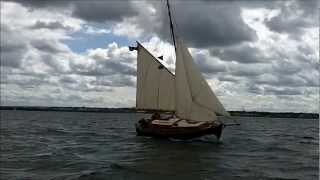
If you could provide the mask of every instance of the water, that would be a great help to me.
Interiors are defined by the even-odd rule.
[[[200,179],[294,179],[318,179],[319,171],[318,163],[319,155],[319,121],[314,119],[287,119],[253,118],[238,118],[242,126],[227,127],[224,132],[222,142],[217,142],[214,135],[188,141],[166,140],[135,136],[134,122],[145,115],[141,114],[84,113],[74,112],[48,112],[14,111],[1,111],[1,179],[84,179],[105,179],[110,180],[114,179],[127,180],[187,179],[193,180]]]

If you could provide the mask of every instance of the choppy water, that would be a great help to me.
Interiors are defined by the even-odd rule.
[[[318,179],[319,171],[318,163],[319,155],[319,121],[314,119],[277,119],[255,118],[238,118],[242,126],[227,127],[224,132],[222,142],[218,143],[213,135],[198,139],[186,141],[170,140],[163,140],[136,136],[133,122],[145,115],[139,114],[121,114],[61,112],[1,111],[1,163],[0,167],[1,179],[105,179],[110,180],[114,179],[127,180],[188,179],[307,179]]]

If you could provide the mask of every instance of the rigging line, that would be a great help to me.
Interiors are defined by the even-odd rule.
[[[172,27],[175,27],[174,32],[176,32],[175,37],[177,37],[178,38],[182,31],[180,29],[177,22],[179,21],[176,20],[175,11],[171,11],[171,18],[174,20],[172,21],[175,26]],[[176,8],[174,6],[170,6],[170,9],[173,10]]]

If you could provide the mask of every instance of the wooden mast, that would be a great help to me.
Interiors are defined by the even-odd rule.
[[[172,18],[170,8],[169,0],[166,0],[167,4],[169,18],[170,24],[170,28],[173,41],[175,49],[176,51],[176,47],[175,36],[173,26]]]

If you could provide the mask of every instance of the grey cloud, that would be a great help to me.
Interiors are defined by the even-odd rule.
[[[73,73],[82,75],[93,76],[101,76],[117,74],[131,75],[134,76],[136,75],[136,71],[134,68],[123,63],[117,62],[110,60],[100,60],[93,64],[88,67],[86,65],[78,64],[77,64],[70,62],[70,68],[72,69]]]
[[[87,87],[84,89],[82,90],[85,92],[113,92],[114,90],[113,88],[109,87],[95,86],[93,87]]]
[[[26,46],[22,45],[14,44],[7,44],[2,46],[2,43],[1,46],[1,61],[0,65],[2,66],[6,66],[14,68],[18,68],[20,67],[24,56],[27,51],[27,50]]]
[[[301,89],[293,88],[278,88],[267,86],[265,87],[264,88],[264,94],[268,94],[281,95],[299,95],[303,94],[303,91]]]
[[[307,85],[308,85],[306,80],[296,75],[284,75],[280,76],[273,76],[273,78],[263,79],[265,78],[259,78],[253,79],[252,83],[263,84],[280,87],[286,87],[284,86],[291,87],[304,87]]]
[[[71,27],[63,25],[62,23],[57,21],[51,22],[36,21],[36,23],[34,25],[30,26],[30,29],[50,29],[54,30],[57,29],[61,29],[70,30],[71,28]]]
[[[65,90],[70,90],[80,92],[108,92],[113,91],[112,87],[105,87],[101,85],[95,85],[97,86],[92,85],[89,81],[82,77],[77,75],[71,75],[60,73],[56,73],[56,71],[48,72],[45,74],[40,74],[31,72],[27,73],[23,71],[20,72],[22,73],[12,72],[10,69],[4,72],[1,72],[1,84],[5,84],[7,86],[11,86],[18,87],[26,91],[32,91],[39,90],[40,87],[45,89],[49,87],[60,87]],[[119,86],[119,84],[115,84],[115,86]],[[109,78],[106,75],[105,78]],[[71,71],[67,73],[72,73]],[[43,98],[42,96],[38,98]],[[115,82],[118,83],[120,82]],[[54,99],[57,100],[59,99]]]
[[[279,96],[288,95],[294,96],[295,95],[301,95],[305,92],[304,91],[302,88],[298,88],[294,87],[295,88],[289,87],[277,87],[266,85],[259,85],[247,83],[247,89],[249,93],[257,94],[262,95],[275,95]]]
[[[247,86],[247,90],[249,93],[258,94],[263,94],[264,89],[263,88],[262,86],[258,86],[254,84],[247,83],[246,86],[247,84],[246,88]]]
[[[303,73],[298,74],[299,77],[303,78],[306,82],[305,86],[310,87],[318,87],[320,86],[319,82],[320,84],[319,77],[320,79],[319,74],[319,70],[318,72],[315,68],[314,70],[311,69],[307,71],[303,71],[305,72]]]
[[[275,31],[281,33],[291,33],[300,34],[303,32],[303,28],[310,25],[307,22],[300,18],[298,19],[294,19],[290,20],[285,16],[287,15],[280,15],[274,17],[269,20],[268,20],[264,23],[273,31]]]
[[[255,41],[257,38],[256,32],[247,25],[244,22],[240,14],[241,13],[240,8],[236,3],[219,1],[210,2],[198,1],[196,3],[190,2],[185,3],[181,1],[174,1],[172,4],[175,22],[178,26],[178,32],[192,47],[206,47],[215,45],[220,46],[225,46],[250,41]],[[158,5],[158,9],[161,16],[159,20],[162,24],[157,26],[154,30],[164,38],[169,40],[169,28],[167,12],[162,5]],[[144,27],[149,25],[144,24]]]
[[[272,66],[273,70],[281,75],[286,75],[295,74],[302,70],[298,63],[293,60],[289,61],[287,61],[283,60],[273,61]]]
[[[70,90],[80,92],[108,92],[112,91],[112,87],[92,86],[92,85],[89,80],[84,79],[80,76],[74,75],[66,75],[58,76],[60,75],[56,76],[53,76],[58,78],[58,82],[51,82],[47,80],[39,81],[40,77],[37,82],[36,80],[35,82],[26,81],[26,84],[32,85],[32,87],[47,86],[61,87],[62,89],[57,89],[53,92],[57,94],[62,93],[63,93],[62,90]],[[11,82],[11,84],[18,84],[15,82]],[[53,77],[52,74],[51,77]]]
[[[68,4],[72,1],[68,1],[52,0],[3,0],[6,1],[17,2],[27,7],[33,8],[37,8],[54,7],[59,7],[59,8],[63,7],[67,7],[71,4]]]
[[[209,75],[209,74],[213,74],[221,72],[225,72],[227,69],[225,65],[220,63],[217,63],[217,60],[213,59],[208,59],[206,56],[202,54],[199,54],[194,57],[195,61],[201,72],[202,72]]]
[[[236,70],[230,73],[233,75],[236,76],[257,76],[263,73],[263,72],[258,71],[260,70],[251,69],[248,69],[244,70]]]
[[[126,0],[116,1],[106,1],[94,0],[92,1],[82,1],[74,2],[73,4],[74,8],[73,15],[77,17],[79,17],[88,21],[98,22],[115,21],[121,21],[124,17],[128,17],[137,15],[138,13],[133,7],[130,1]]]
[[[265,74],[265,73],[269,73],[270,71],[271,70],[269,65],[267,64],[261,64],[257,63],[255,64],[229,64],[228,69],[228,71],[231,75],[236,76],[253,77]]]
[[[296,0],[296,1],[298,5],[303,11],[304,14],[308,16],[311,16],[315,18],[316,17],[318,13],[319,3],[317,0]]]
[[[310,0],[306,1],[297,0],[293,1],[279,1],[279,4],[281,9],[281,13],[278,15],[268,20],[266,18],[265,23],[272,31],[275,31],[281,33],[286,33],[290,35],[291,35],[291,37],[295,39],[300,40],[301,36],[305,28],[318,26],[317,20],[317,13],[316,13],[318,5],[317,0]],[[287,5],[285,4],[289,2],[292,4]]]
[[[64,53],[69,51],[69,48],[58,41],[51,40],[45,39],[40,40],[35,38],[30,40],[29,37],[25,37],[23,30],[19,31],[19,30],[14,31],[5,25],[1,24],[1,66],[4,66],[16,68],[22,68],[22,67],[23,62],[27,61],[27,58],[33,58],[26,55],[30,52],[30,48],[33,47],[40,51],[38,54],[42,61],[52,68],[58,72],[63,72],[64,68],[58,63],[56,57],[52,57],[60,53]],[[24,68],[28,69],[28,67],[23,67]]]
[[[39,76],[39,77],[35,74],[31,74],[33,75],[11,75],[10,78],[8,78],[2,79],[1,84],[16,85],[24,89],[28,88],[30,89],[37,88],[43,85],[54,85],[56,84],[50,81],[49,81],[47,76],[44,78],[43,76]]]
[[[27,96],[26,96],[22,94],[14,96],[8,96],[8,95],[1,98],[1,103],[6,102],[6,104],[10,105],[31,106],[61,106],[59,107],[71,106],[88,105],[95,104],[97,100],[96,99],[87,97],[83,95],[81,95],[77,93],[72,94],[64,92],[65,93],[52,93],[52,91],[47,91],[49,92],[34,93]],[[50,104],[47,103],[50,102]]]
[[[99,76],[114,75],[118,74],[135,76],[136,74],[136,69],[133,67],[129,65],[131,59],[125,55],[116,55],[111,52],[109,52],[113,50],[109,50],[105,56],[103,55],[92,54],[91,56],[89,53],[89,58],[92,58],[93,62],[89,66],[87,65],[78,64],[71,62],[70,63],[71,70],[75,72],[73,73],[80,74],[90,76]],[[129,56],[129,51],[128,54]]]
[[[237,77],[225,74],[221,74],[223,75],[218,76],[219,81],[235,82],[238,82],[239,80],[239,78]]]
[[[266,62],[267,58],[263,55],[263,53],[260,49],[256,47],[252,47],[247,44],[243,44],[236,46],[232,46],[225,48],[221,48],[217,47],[210,49],[210,54],[213,56],[219,57],[221,60],[226,61],[235,61],[241,63],[253,63]]]
[[[70,94],[72,95],[68,95],[67,98],[68,100],[73,101],[79,101],[77,100],[81,99],[83,98],[78,95]]]
[[[104,87],[99,85],[93,86],[93,83],[92,85],[91,81],[84,79],[80,76],[76,75],[63,75],[63,76],[59,78],[59,83],[62,88],[67,89],[80,92],[108,92],[112,91],[112,88],[110,87]]]
[[[72,10],[72,15],[79,18],[83,19],[87,21],[96,22],[119,21],[123,20],[123,18],[137,15],[138,13],[134,7],[133,8],[131,0],[112,1],[90,0],[92,1],[72,0],[67,1],[55,0],[8,0],[13,1],[23,4],[23,5],[32,9],[35,8],[49,8],[64,9],[68,9]]]
[[[60,74],[64,74],[69,73],[66,67],[63,66],[60,61],[66,61],[65,59],[61,60],[57,59],[60,58],[62,57],[59,57],[53,55],[55,54],[50,54],[46,53],[40,56],[42,61],[43,62],[48,66],[51,68],[50,74],[56,74],[54,75]]]
[[[77,79],[73,77],[69,76],[64,76],[60,78],[59,81],[59,82],[69,84],[74,84],[78,83]]]
[[[62,47],[60,46],[62,45],[57,42],[52,40],[44,39],[40,40],[39,39],[31,41],[31,44],[32,46],[40,51],[49,53],[53,54],[65,52],[67,51],[67,49],[66,47]]]
[[[109,74],[107,75],[116,74],[133,75],[133,76],[136,75],[136,69],[123,63],[111,61],[109,60],[107,60],[100,63],[98,63],[102,66],[98,66],[97,71],[98,72],[105,72],[101,74]]]
[[[111,88],[99,87],[89,87],[91,88],[87,88],[82,91],[86,92],[111,92],[115,91]]]
[[[298,46],[298,50],[303,54],[307,56],[314,54],[315,54],[314,50],[310,47],[306,46],[308,45],[302,44]]]
[[[107,76],[97,77],[96,81],[92,81],[91,84],[94,85],[102,86],[119,87],[131,87],[135,86],[135,82],[132,78],[131,76],[119,75],[110,75],[112,76]]]
[[[7,26],[8,25],[1,24],[1,39],[0,37],[1,45],[0,47],[1,51],[1,61],[0,65],[15,68],[19,68],[21,65],[24,57],[27,51],[28,50],[27,45],[20,33],[21,32],[12,32],[14,31]]]
[[[318,79],[314,78],[308,78],[304,79],[308,82],[307,83],[306,85],[309,87],[315,87],[319,88],[320,84],[319,83],[319,77],[318,75]]]
[[[65,80],[67,79],[65,79],[61,81],[64,81],[61,85],[64,89],[68,89],[73,91],[82,92],[110,92],[114,90],[111,87],[95,86],[90,85],[89,82],[84,81],[76,82],[66,82]]]
[[[256,32],[245,23],[241,17],[241,12],[239,4],[232,1],[227,2],[221,1],[201,1],[193,2],[171,1],[175,21],[178,26],[179,33],[192,47],[206,47],[215,45],[222,46],[243,43],[241,42],[255,41],[257,38]],[[143,29],[148,33],[155,33],[165,39],[169,40],[169,28],[167,12],[164,2],[147,2],[152,4],[156,10],[157,14],[153,15],[145,13],[146,9],[145,6],[140,6],[136,3],[129,0],[115,1],[102,1],[94,0],[89,2],[85,1],[69,1],[65,3],[58,1],[16,1],[29,7],[40,8],[48,7],[65,8],[72,10],[72,15],[88,21],[101,23],[108,22],[119,22],[128,17],[140,17],[137,21],[139,27]],[[38,23],[38,26],[43,27],[54,27],[59,26],[57,23],[51,24]]]
[[[312,68],[310,69],[318,68],[319,70],[319,58],[316,51],[318,51],[317,49],[306,45],[305,46],[302,45],[298,46],[298,54],[297,52],[294,58],[298,61],[296,62],[302,64],[300,65],[305,67],[303,68]]]
[[[25,58],[29,51],[31,47],[33,47],[45,54],[39,54],[43,59],[45,63],[53,67],[58,70],[62,70],[55,61],[51,56],[60,53],[69,51],[68,47],[62,44],[58,41],[46,39],[37,39],[37,37],[28,37],[26,32],[31,30],[27,29],[14,30],[9,27],[9,25],[1,24],[1,66],[4,66],[16,68],[21,68],[22,63],[25,61]]]

